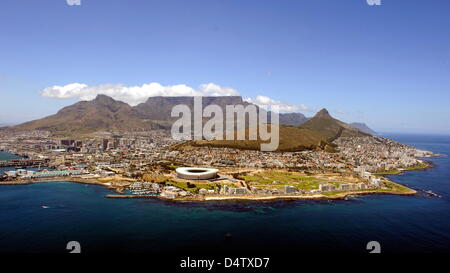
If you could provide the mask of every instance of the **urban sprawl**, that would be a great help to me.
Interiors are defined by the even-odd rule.
[[[18,155],[21,159],[0,162],[3,173],[0,183],[21,184],[52,181],[69,181],[105,185],[118,193],[110,197],[142,197],[146,196],[173,199],[215,200],[239,198],[254,199],[293,197],[299,198],[337,196],[342,193],[388,192],[406,194],[414,191],[390,181],[379,174],[389,174],[404,170],[422,168],[428,166],[421,158],[435,156],[430,152],[421,150],[381,137],[341,137],[334,141],[337,146],[337,152],[328,152],[317,150],[294,152],[264,152],[253,150],[239,150],[227,148],[198,147],[190,149],[173,149],[174,145],[180,143],[171,138],[165,131],[154,130],[134,132],[100,132],[90,137],[74,138],[55,138],[45,131],[13,132],[0,132],[0,151]],[[176,170],[181,167],[191,167],[214,168],[219,170],[215,178],[202,180],[180,178]]]

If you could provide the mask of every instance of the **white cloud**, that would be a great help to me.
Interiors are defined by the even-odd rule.
[[[78,83],[73,83],[63,86],[54,86],[46,88],[41,91],[41,96],[45,97],[62,99],[73,98],[77,98],[83,100],[92,100],[99,94],[107,95],[113,98],[127,103],[133,106],[146,101],[149,97],[158,96],[224,96],[239,95],[239,92],[232,88],[228,87],[223,87],[213,83],[202,84],[198,90],[196,90],[184,84],[164,86],[158,83],[154,82],[153,83],[145,84],[141,86],[130,86],[130,87],[118,84],[106,84],[90,86]]]
[[[107,95],[113,98],[127,103],[133,106],[146,101],[149,97],[158,96],[239,96],[240,94],[236,89],[222,86],[212,83],[201,84],[197,90],[184,84],[163,86],[159,83],[154,82],[137,86],[127,86],[119,84],[106,84],[89,86],[81,83],[73,83],[62,86],[53,86],[43,89],[40,94],[44,97],[62,99],[75,98],[83,100],[92,100],[99,94]],[[311,110],[304,105],[295,106],[264,96],[260,95],[253,98],[247,98],[246,101],[253,103],[265,109],[275,105],[279,107],[279,112],[303,112]]]
[[[238,96],[240,95],[238,91],[232,88],[228,87],[223,87],[213,83],[207,83],[209,84],[204,84],[200,85],[200,91],[206,95],[213,96]]]
[[[297,106],[285,103],[271,98],[266,96],[259,95],[254,98],[246,98],[245,101],[255,104],[264,109],[268,110],[272,106],[276,106],[279,108],[279,112],[283,113],[294,112],[300,112],[309,111],[308,107],[304,105]]]
[[[78,83],[73,83],[63,86],[55,86],[44,89],[41,93],[41,95],[45,97],[70,98],[76,97],[81,91],[82,90],[87,87],[87,85]]]
[[[307,106],[303,104],[302,104],[300,105],[299,106],[299,111],[302,112],[310,112],[314,111],[314,110]]]

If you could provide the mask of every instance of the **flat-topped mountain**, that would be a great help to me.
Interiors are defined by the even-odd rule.
[[[150,119],[155,120],[166,120],[170,117],[172,108],[177,105],[186,105],[192,110],[194,106],[194,97],[190,96],[170,97],[157,96],[155,97],[151,97],[144,103],[142,103],[134,107],[141,117]],[[250,104],[244,101],[241,96],[203,96],[202,99],[203,107],[214,104],[219,106],[224,110],[226,105],[246,105]]]
[[[156,97],[151,97],[144,103],[142,103],[134,107],[140,117],[151,120],[160,125],[166,127],[170,127],[173,122],[179,118],[171,118],[171,111],[174,106],[182,104],[187,106],[192,110],[194,106],[194,97],[166,97],[158,96]],[[251,103],[244,101],[241,96],[206,96],[202,98],[203,107],[210,105],[218,105],[223,111],[225,114],[225,109],[227,105],[242,105],[244,106],[251,105]],[[284,125],[298,126],[309,120],[302,113],[279,113],[279,124]],[[259,112],[262,108],[257,107]],[[268,116],[268,117],[270,121],[270,116]]]
[[[194,109],[194,96],[169,97],[157,96],[155,97],[151,97],[144,103],[142,103],[134,107],[136,113],[140,118],[149,120],[169,130],[173,122],[180,118],[176,117],[172,118],[171,115],[172,108],[177,105],[187,105],[190,109]],[[209,105],[217,105],[225,112],[226,105],[249,105],[249,103],[244,101],[241,96],[204,96],[202,99],[202,106],[205,107]]]
[[[368,134],[364,133],[353,127],[343,122],[333,118],[326,109],[321,109],[314,117],[310,119],[299,127],[303,129],[308,129],[315,132],[319,134],[329,141],[331,142],[341,136],[368,136]]]
[[[136,111],[130,106],[123,102],[114,100],[110,97],[103,95],[98,95],[93,101],[82,101],[62,109],[55,114],[41,119],[28,122],[9,128],[12,130],[46,130],[50,131],[55,135],[81,135],[103,130],[122,130],[145,129],[151,129],[158,128],[152,122],[145,121],[138,116]]]

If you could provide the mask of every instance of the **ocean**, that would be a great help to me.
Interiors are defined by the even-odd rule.
[[[300,253],[367,253],[366,246],[369,241],[379,241],[383,253],[450,253],[450,157],[430,158],[436,168],[427,170],[407,172],[401,175],[389,176],[390,179],[418,190],[431,190],[441,196],[441,198],[420,194],[416,196],[372,195],[353,197],[348,200],[320,201],[270,201],[266,202],[234,201],[191,203],[172,202],[153,199],[108,199],[103,197],[110,192],[105,187],[64,182],[56,183],[43,183],[21,186],[0,186],[0,253],[30,253],[47,252],[65,253],[67,241],[79,241],[84,253],[120,252],[125,253],[190,253],[203,250],[210,254],[247,252],[270,253],[293,251]],[[398,141],[438,153],[450,155],[450,136],[402,135],[386,135]]]

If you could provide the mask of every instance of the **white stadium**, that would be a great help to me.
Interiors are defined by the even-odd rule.
[[[205,180],[212,179],[217,177],[218,169],[208,168],[182,167],[184,168],[178,168],[176,169],[177,177],[182,179],[193,180]]]

